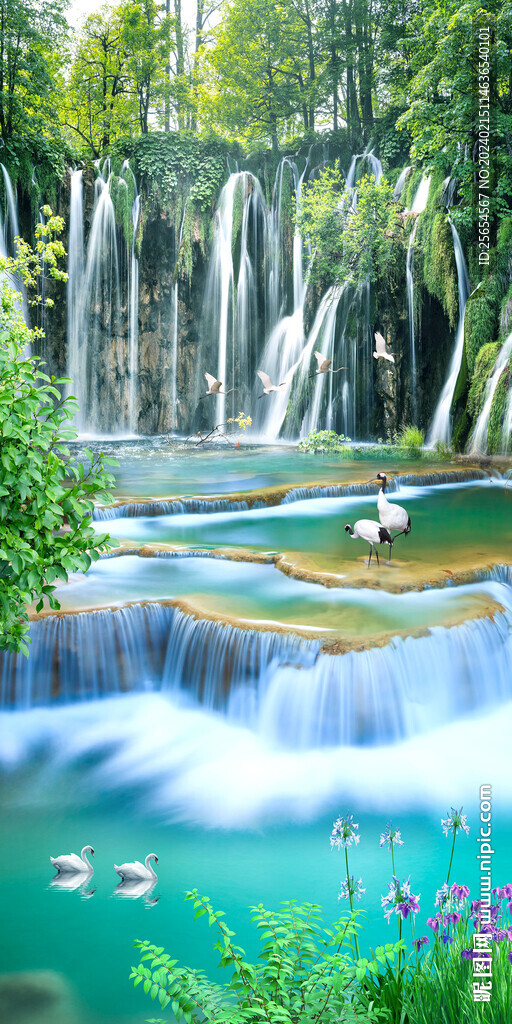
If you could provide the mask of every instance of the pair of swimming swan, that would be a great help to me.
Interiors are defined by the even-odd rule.
[[[83,874],[92,874],[94,869],[87,856],[87,852],[94,856],[94,849],[89,845],[82,848],[80,856],[73,853],[68,855],[62,855],[56,858],[50,857],[51,865],[56,868],[58,875]],[[137,861],[125,863],[121,865],[114,864],[114,869],[123,881],[149,881],[158,878],[151,863],[152,859],[158,865],[158,858],[156,854],[152,853],[146,856],[144,865]]]

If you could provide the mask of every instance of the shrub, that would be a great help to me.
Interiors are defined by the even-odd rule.
[[[44,265],[54,277],[66,277],[56,267],[63,250],[57,236],[62,228],[61,218],[52,218],[50,209],[44,208],[48,222],[37,229],[36,252],[19,239],[17,259],[0,258],[0,293],[1,315],[0,344],[0,649],[28,653],[28,606],[34,599],[40,612],[46,597],[51,608],[58,609],[55,580],[67,580],[69,572],[87,569],[100,553],[116,543],[105,535],[97,536],[92,528],[93,497],[111,500],[106,490],[114,480],[105,468],[109,461],[86,451],[87,463],[71,464],[67,442],[76,438],[76,432],[70,425],[78,404],[73,398],[62,399],[60,390],[67,380],[50,378],[41,371],[41,361],[26,354],[32,342],[42,332],[28,329],[21,311],[20,295],[12,283],[20,275],[29,291],[34,287]]]
[[[160,948],[145,941],[136,941],[135,946],[142,951],[141,963],[129,974],[135,986],[143,982],[144,991],[163,1008],[169,1005],[177,1021],[192,1022],[214,1021],[218,1024],[315,1024],[337,1020],[346,1024],[376,1024],[390,1019],[387,1012],[375,1009],[371,1001],[366,1000],[364,1005],[352,1002],[354,993],[366,977],[376,976],[392,967],[399,944],[377,948],[374,960],[352,958],[351,941],[358,929],[357,912],[340,917],[330,928],[324,927],[320,908],[313,904],[284,903],[280,911],[272,912],[259,905],[251,908],[252,920],[260,934],[261,951],[256,965],[247,961],[245,951],[233,943],[234,932],[225,925],[223,912],[214,910],[208,898],[194,890],[186,893],[185,899],[194,902],[195,920],[205,915],[219,935],[213,946],[220,956],[220,966],[233,972],[227,985],[212,984],[203,972],[181,966]]]
[[[404,427],[398,435],[397,440],[398,446],[400,450],[404,451],[411,456],[421,455],[425,437],[424,430],[412,425],[408,427]]]

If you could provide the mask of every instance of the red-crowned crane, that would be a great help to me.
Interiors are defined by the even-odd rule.
[[[390,545],[390,553],[393,541],[387,529],[375,521],[362,519],[356,522],[353,529],[349,524],[345,524],[345,532],[349,532],[352,539],[360,538],[366,541],[370,544],[370,550],[368,562],[368,568],[370,565],[372,553],[374,549],[378,565],[380,565],[378,553],[376,545],[386,543]]]
[[[389,502],[385,494],[385,490],[387,481],[387,477],[385,473],[379,472],[376,478],[381,484],[377,502],[380,522],[388,531],[395,530],[400,531],[396,534],[394,539],[401,534],[407,535],[411,530],[411,522],[410,517],[405,508],[393,502]]]

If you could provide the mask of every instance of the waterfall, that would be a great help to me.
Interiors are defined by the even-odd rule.
[[[486,385],[484,403],[471,436],[469,448],[470,453],[485,453],[487,449],[489,419],[493,400],[501,375],[507,364],[512,353],[512,332],[506,340],[498,353],[491,376]]]
[[[5,256],[10,255],[14,257],[17,255],[17,245],[16,240],[20,235],[17,203],[9,173],[2,162],[1,167],[4,181],[6,206],[2,232],[1,249],[1,254]],[[20,293],[21,301],[21,307],[26,324],[29,325],[28,308],[25,286],[21,278],[17,276],[11,279],[12,286]],[[31,353],[27,351],[27,356]]]
[[[300,232],[295,228],[293,239],[293,304],[291,314],[282,316],[287,299],[279,263],[282,213],[281,215],[283,168],[288,167],[293,177],[296,207],[300,209],[301,190],[308,163],[299,177],[297,165],[288,158],[284,158],[279,165],[273,196],[273,205],[270,217],[270,243],[265,247],[271,256],[271,270],[270,279],[273,283],[273,292],[270,303],[272,314],[278,313],[280,319],[272,326],[258,366],[268,374],[274,383],[278,384],[286,380],[292,380],[300,364],[305,364],[306,357],[304,327],[304,304],[306,292],[303,268],[303,247]],[[287,388],[280,392],[274,393],[263,400],[263,409],[257,408],[255,428],[267,440],[278,439],[286,414],[291,390]],[[262,390],[258,385],[254,393],[254,399]]]
[[[125,379],[123,358],[119,343],[121,321],[119,265],[115,213],[110,191],[110,168],[107,160],[103,168],[106,178],[100,172],[95,182],[95,201],[88,245],[83,290],[83,329],[86,342],[84,356],[84,372],[79,384],[81,399],[78,428],[109,431],[127,428],[128,415],[122,401],[124,394],[118,392],[118,380],[123,388]]]
[[[70,201],[67,280],[67,374],[71,379],[71,392],[77,399],[81,408],[85,398],[86,336],[83,329],[83,320],[85,311],[83,303],[84,256],[83,219],[83,171],[79,169],[71,172],[70,181]]]
[[[509,389],[507,404],[503,424],[502,430],[501,445],[503,452],[508,453],[510,449],[512,430],[512,384]]]
[[[319,643],[288,634],[247,630],[190,616],[177,609],[156,604],[115,610],[49,617],[31,624],[32,647],[29,659],[4,654],[0,661],[1,704],[5,707],[28,708],[53,702],[76,702],[124,692],[156,690],[218,712],[280,748],[335,747],[395,743],[512,699],[511,656],[512,599],[509,567],[498,567],[480,582],[456,589],[456,593],[483,593],[503,607],[490,618],[479,618],[451,628],[431,627],[426,637],[393,638],[386,646],[339,655],[321,654]]]
[[[412,414],[413,422],[417,423],[417,364],[415,332],[414,287],[413,265],[414,259],[414,245],[418,224],[419,215],[425,210],[427,202],[430,184],[430,176],[423,176],[414,198],[411,210],[417,217],[410,235],[406,260],[406,275],[410,346],[412,390]]]
[[[131,244],[127,246],[127,297],[128,319],[129,373],[128,420],[130,431],[137,433],[138,415],[137,405],[138,395],[138,303],[139,271],[138,260],[136,256],[136,237],[140,214],[140,198],[137,188],[136,180],[128,160],[124,161],[121,172],[124,180],[126,172],[130,173],[134,190],[134,196],[131,210],[132,232]],[[176,376],[176,367],[174,367],[173,380]]]
[[[449,443],[451,439],[451,433],[450,412],[456,385],[460,370],[464,345],[464,317],[466,304],[470,290],[468,274],[461,243],[459,236],[452,222],[450,223],[453,238],[458,279],[459,316],[454,348],[447,379],[444,386],[432,421],[427,439],[427,445],[432,445],[437,441]]]
[[[247,394],[252,384],[252,363],[251,339],[256,327],[252,318],[255,311],[254,298],[255,273],[249,249],[249,217],[256,226],[260,218],[265,218],[266,211],[260,184],[250,172],[237,172],[231,174],[221,193],[215,216],[214,237],[205,296],[205,326],[210,334],[213,323],[216,361],[216,374],[226,392],[234,386],[236,373],[242,394]],[[236,280],[233,259],[233,245],[236,240],[233,236],[234,216],[240,214],[240,258]],[[216,400],[215,423],[226,422],[226,396],[220,393]],[[233,411],[240,406],[241,396],[228,402]],[[199,366],[198,371],[203,391],[202,378],[207,367]]]
[[[399,200],[402,194],[404,188],[405,182],[410,170],[411,170],[411,165],[404,167],[401,172],[395,186],[393,194],[393,200]]]

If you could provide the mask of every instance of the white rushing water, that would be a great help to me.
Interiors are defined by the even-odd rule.
[[[456,385],[460,370],[464,345],[464,317],[466,304],[470,291],[469,279],[467,269],[460,239],[454,225],[450,222],[454,245],[458,279],[459,316],[454,347],[447,378],[442,390],[441,395],[430,426],[427,438],[427,445],[433,445],[437,440],[448,444],[451,439],[451,429],[450,412]]]
[[[79,169],[71,172],[70,179],[70,207],[69,222],[67,279],[67,374],[71,379],[70,391],[78,399],[80,407],[85,397],[86,372],[86,348],[87,340],[83,330],[83,319],[85,312],[83,301],[84,254],[83,217],[83,170]]]
[[[410,213],[418,214],[410,235],[406,260],[406,279],[410,345],[412,392],[412,412],[413,422],[416,423],[418,411],[417,404],[417,360],[415,330],[414,285],[414,275],[413,271],[414,257],[414,245],[418,224],[419,215],[425,210],[427,205],[431,176],[423,176],[414,197]]]
[[[318,653],[318,644],[280,635],[256,633],[192,619],[175,610],[157,606],[44,621],[29,661],[22,659],[17,693],[19,709],[0,712],[0,767],[14,779],[16,771],[24,772],[23,805],[51,800],[53,781],[65,773],[73,806],[117,798],[160,816],[240,828],[269,818],[313,816],[331,799],[364,800],[367,808],[423,807],[446,799],[446,777],[450,777],[450,799],[463,802],[480,783],[483,762],[489,777],[507,777],[510,771],[509,733],[512,726],[512,691],[510,673],[512,607],[509,569],[498,569],[479,585],[506,609],[491,620],[477,620],[449,629],[437,627],[419,639],[395,640],[384,648],[334,657]],[[68,702],[31,708],[33,701],[49,703],[57,656]],[[25,773],[44,758],[32,789]],[[121,693],[130,679],[137,681],[138,694]],[[18,788],[10,785],[10,799],[16,803]]]
[[[485,453],[487,449],[489,419],[494,396],[501,376],[512,354],[512,332],[503,344],[498,354],[490,377],[486,385],[484,404],[470,439],[469,452],[474,453]],[[508,417],[506,412],[505,423]]]

